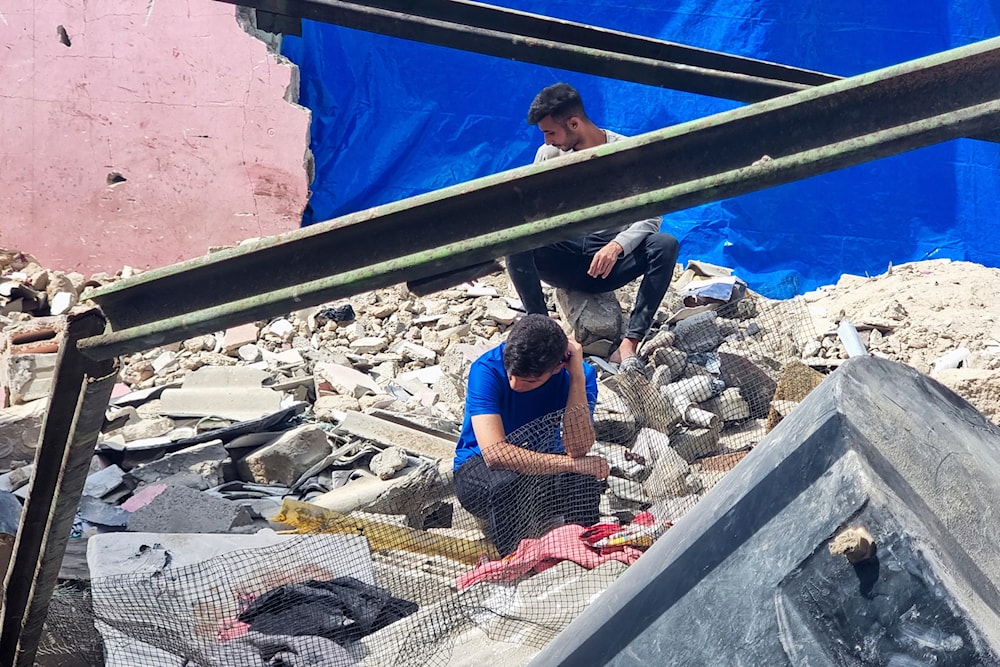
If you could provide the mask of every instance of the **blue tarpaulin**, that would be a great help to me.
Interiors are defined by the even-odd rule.
[[[285,37],[281,51],[301,68],[300,103],[313,111],[311,144],[316,168],[306,225],[530,163],[542,135],[525,121],[526,109],[539,89],[561,80],[580,90],[591,118],[601,126],[630,136],[735,108],[739,103],[495,58],[303,20],[303,37]],[[681,261],[691,258],[732,267],[755,290],[780,298],[834,281],[843,273],[880,275],[888,265],[929,258],[952,258],[1000,267],[1000,253],[991,242],[1000,226],[995,210],[1000,199],[999,144],[963,139],[664,216],[663,228],[681,239]],[[903,5],[882,1],[840,4],[815,0],[683,0],[673,3],[637,0],[626,5],[608,0],[508,0],[500,5],[538,14],[843,76],[852,76],[998,35],[1000,0],[933,1]]]

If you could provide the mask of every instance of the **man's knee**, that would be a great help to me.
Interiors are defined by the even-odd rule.
[[[531,271],[535,269],[534,254],[533,250],[520,253],[513,254],[505,257],[505,264],[508,271]]]

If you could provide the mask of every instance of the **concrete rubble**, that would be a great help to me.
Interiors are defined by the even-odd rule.
[[[465,380],[471,360],[501,341],[521,311],[505,276],[495,275],[421,299],[401,287],[386,289],[122,357],[120,375],[97,447],[72,537],[109,540],[135,533],[232,535],[233,544],[259,531],[290,528],[279,521],[286,500],[303,501],[323,511],[379,517],[378,521],[479,543],[484,538],[478,522],[456,502],[451,483],[451,458],[462,418]],[[723,302],[671,324],[672,315],[686,308],[673,287],[658,312],[652,332],[640,349],[643,370],[622,372],[604,359],[622,337],[623,311],[634,297],[634,286],[597,298],[557,291],[552,295],[557,317],[571,318],[566,327],[586,342],[602,386],[595,416],[599,453],[610,461],[613,473],[601,503],[602,521],[627,523],[650,506],[667,522],[676,521],[764,435],[769,414],[789,406],[771,406],[782,360],[769,356],[757,338],[768,328],[748,294],[743,305]],[[0,490],[25,494],[45,400],[28,389],[46,386],[55,335],[34,337],[50,343],[37,352],[25,347],[23,331],[52,325],[42,304],[32,316],[9,310],[3,319],[1,356],[8,404],[0,410]],[[3,280],[18,280],[33,265],[7,256]],[[456,564],[445,566],[445,590],[453,590]],[[90,566],[101,568],[101,551],[91,551]]]

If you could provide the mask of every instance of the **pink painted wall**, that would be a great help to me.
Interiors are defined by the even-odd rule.
[[[37,0],[0,4],[0,246],[34,254],[47,268],[85,273],[114,272],[126,265],[141,268],[162,266],[206,253],[210,246],[232,244],[246,238],[271,235],[297,228],[307,199],[308,110],[284,101],[293,70],[237,24],[235,6],[209,0]],[[127,179],[111,187],[107,180],[115,172]],[[60,40],[59,25],[65,30],[70,46]]]

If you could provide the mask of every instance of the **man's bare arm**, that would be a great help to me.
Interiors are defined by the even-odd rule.
[[[588,454],[595,440],[595,433],[586,394],[586,377],[583,367],[583,351],[580,343],[571,338],[568,342],[568,358],[565,365],[570,377],[570,387],[563,417],[562,441],[565,451],[572,458],[584,457]]]
[[[547,454],[533,451],[512,445],[506,441],[502,421],[499,415],[489,414],[472,416],[472,426],[487,466],[492,469],[504,469],[530,475],[553,474],[568,472],[591,475],[599,479],[605,479],[610,471],[607,463],[603,458],[596,456],[585,456],[573,457],[560,454]]]

